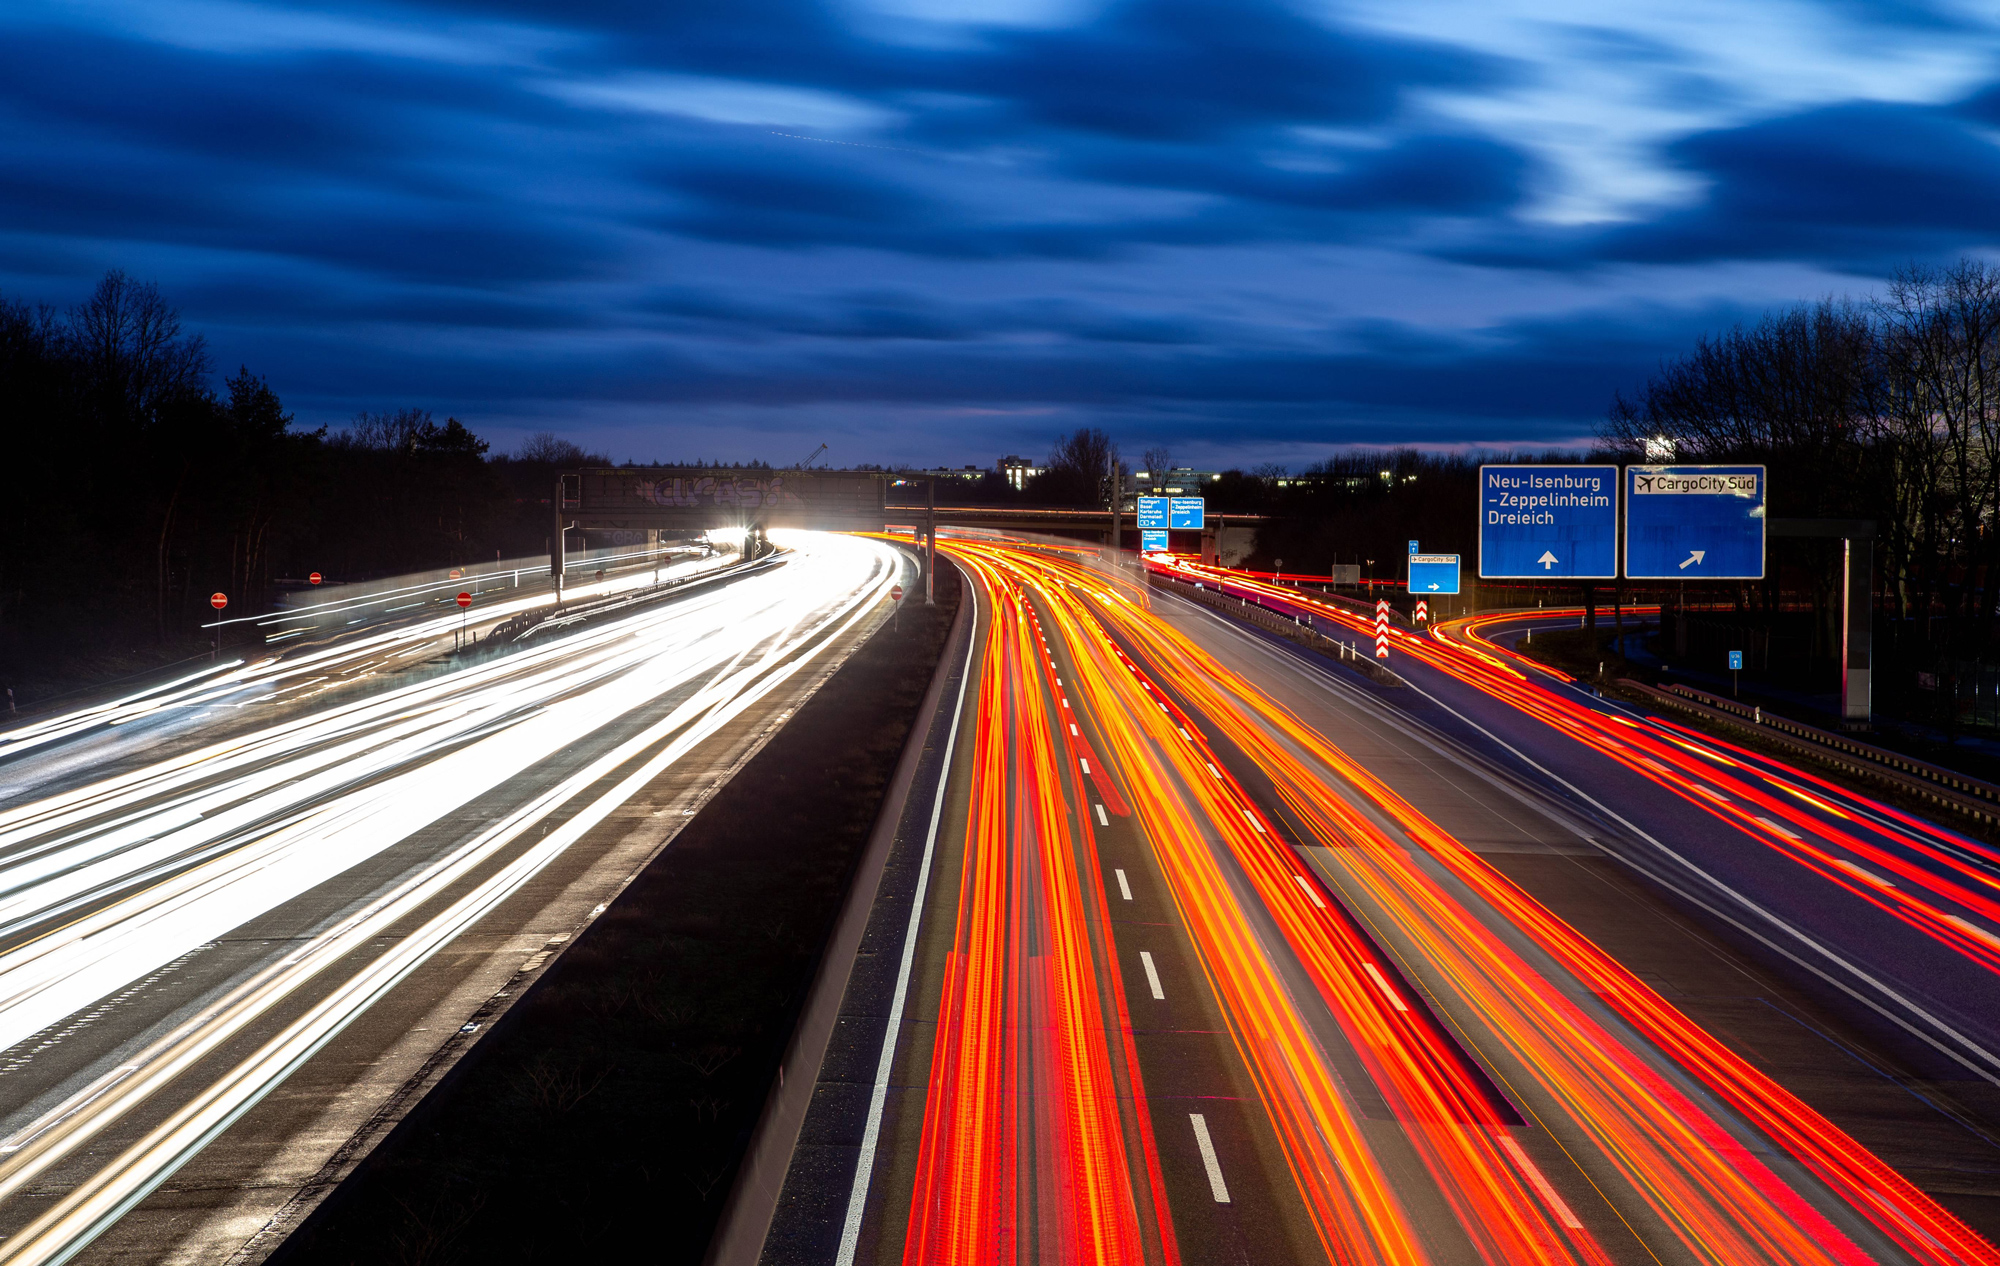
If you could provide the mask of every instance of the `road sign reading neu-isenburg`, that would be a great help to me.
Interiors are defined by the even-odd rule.
[[[1170,548],[1169,540],[1170,534],[1166,529],[1146,529],[1141,531],[1141,552],[1167,552]]]
[[[1169,526],[1169,498],[1161,497],[1142,496],[1137,498],[1137,526],[1142,532],[1150,530],[1166,530]]]
[[[1617,535],[1618,467],[1611,465],[1485,465],[1480,468],[1479,576],[1492,579],[1527,578],[1611,579],[1617,576]]]
[[[1632,579],[1761,579],[1765,571],[1766,472],[1764,466],[1675,465],[1626,467],[1625,575]]]
[[[1408,591],[1413,594],[1458,594],[1460,590],[1460,556],[1456,554],[1412,554],[1408,556],[1409,568]]]
[[[1175,497],[1170,499],[1168,527],[1175,529],[1199,530],[1204,528],[1205,499],[1200,497]]]

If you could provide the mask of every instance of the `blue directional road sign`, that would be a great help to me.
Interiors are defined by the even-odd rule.
[[[1408,543],[1408,554],[1415,555],[1420,552],[1419,545],[1419,541],[1411,539]]]
[[[1166,529],[1143,529],[1141,533],[1141,552],[1165,552],[1170,550],[1169,533]]]
[[[1456,554],[1412,554],[1408,558],[1409,566],[1408,593],[1427,595],[1458,594],[1460,590],[1460,556]]]
[[[1147,530],[1166,530],[1169,525],[1169,498],[1163,497],[1139,496],[1137,500],[1137,526],[1143,532]]]
[[[1632,579],[1760,579],[1765,571],[1766,472],[1764,466],[1675,465],[1626,467],[1625,575]]]
[[[1728,668],[1733,671],[1740,671],[1743,667],[1743,652],[1739,650],[1730,650],[1728,654]]]
[[[1480,467],[1479,576],[1492,579],[1521,578],[1612,579],[1617,577],[1618,467],[1611,465],[1487,465]]]
[[[1204,528],[1204,517],[1205,501],[1200,497],[1176,497],[1170,499],[1170,510],[1168,526],[1174,529],[1189,529],[1198,530]]]

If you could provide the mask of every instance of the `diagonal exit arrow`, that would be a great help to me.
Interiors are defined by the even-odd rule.
[[[1704,558],[1706,551],[1698,550],[1692,550],[1690,557],[1679,564],[1679,569],[1684,570],[1693,564],[1700,564]]]

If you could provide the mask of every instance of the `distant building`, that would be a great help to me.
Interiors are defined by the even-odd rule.
[[[1028,480],[1044,472],[1044,468],[1037,466],[1031,459],[1011,455],[1000,458],[996,465],[997,472],[1017,491],[1025,489]]]
[[[936,468],[902,472],[906,477],[917,478],[926,477],[941,480],[955,480],[975,483],[982,479],[986,473],[984,469],[977,466],[968,465],[955,468]]]
[[[1141,495],[1194,496],[1203,495],[1207,485],[1221,479],[1219,472],[1201,471],[1186,466],[1159,472],[1140,470],[1134,473],[1136,488]]]

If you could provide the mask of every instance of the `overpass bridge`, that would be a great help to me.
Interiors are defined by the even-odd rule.
[[[755,538],[773,527],[879,532],[893,524],[913,526],[928,541],[939,526],[1050,534],[1116,545],[1138,530],[1134,512],[1060,507],[934,505],[930,480],[889,471],[734,469],[723,468],[623,467],[590,469],[564,474],[558,482],[551,569],[560,576],[565,531],[631,533],[624,540],[651,542],[724,529],[741,529]],[[1265,518],[1259,515],[1211,515],[1201,538],[1203,556],[1213,558],[1223,524],[1252,528]],[[919,483],[926,485],[922,503],[909,499]]]

